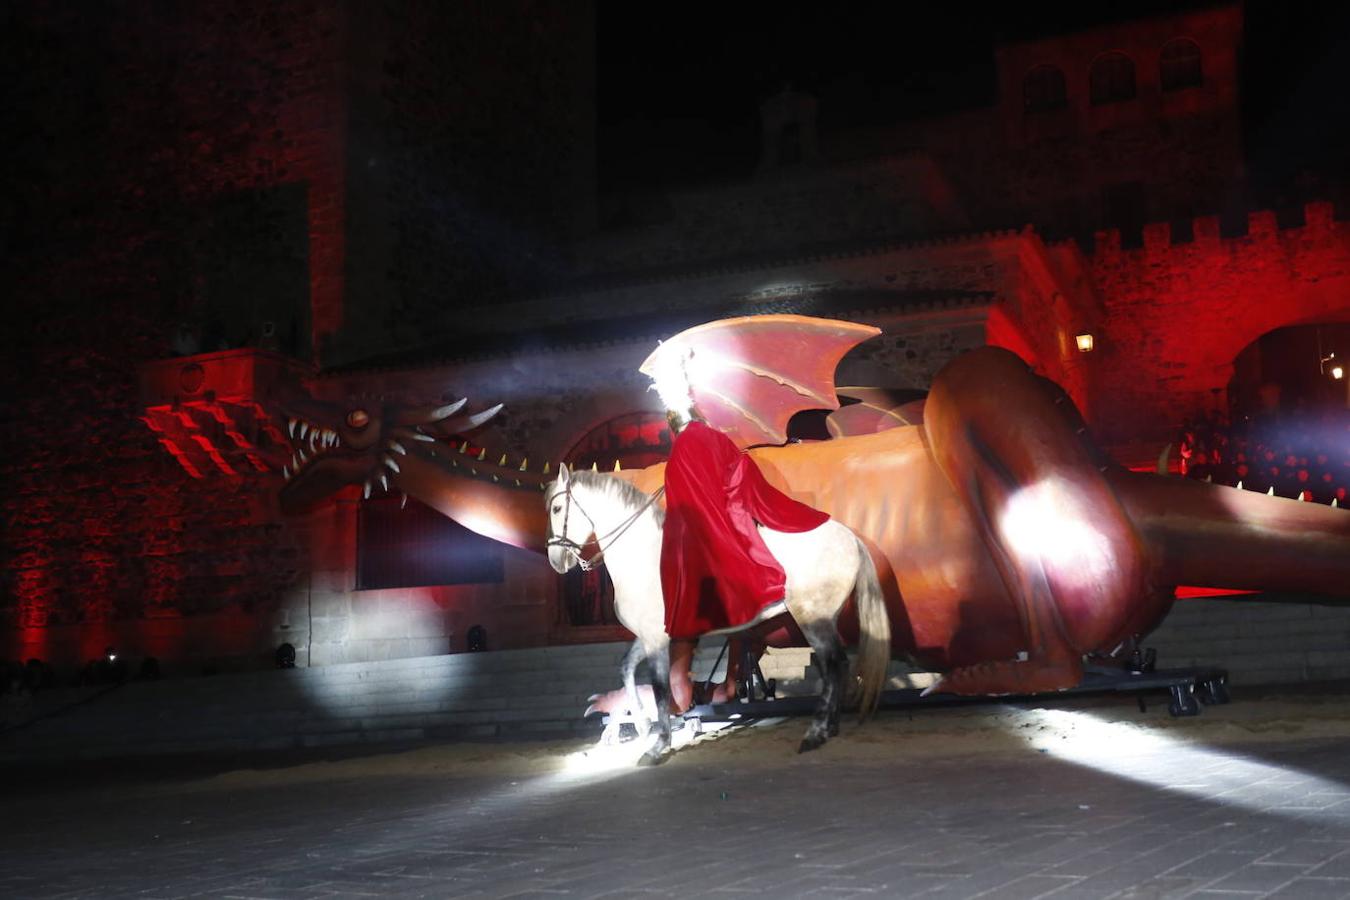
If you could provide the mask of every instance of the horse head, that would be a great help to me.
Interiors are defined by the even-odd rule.
[[[551,566],[560,574],[565,573],[582,561],[582,549],[594,535],[594,524],[581,509],[573,493],[578,484],[565,464],[560,464],[557,478],[545,491],[545,500],[548,525],[547,555]]]

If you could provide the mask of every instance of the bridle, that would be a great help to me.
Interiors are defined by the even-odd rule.
[[[589,560],[581,555],[584,546],[567,537],[571,509],[574,504],[579,514],[590,524],[590,534],[596,534],[596,523],[573,496],[571,481],[567,486],[561,493],[566,499],[563,516],[562,535],[554,536],[552,526],[552,502],[560,495],[554,494],[549,499],[549,525],[547,547],[559,547],[571,554],[582,571],[587,573],[602,564],[605,551],[632,526],[664,493],[664,485],[650,496],[646,501],[620,523],[603,535],[597,535],[595,539],[598,550]]]

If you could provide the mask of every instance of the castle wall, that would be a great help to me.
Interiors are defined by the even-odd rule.
[[[1307,204],[1302,225],[1279,229],[1274,212],[1252,212],[1244,235],[1222,236],[1216,216],[1195,218],[1191,240],[1174,240],[1168,223],[1145,226],[1142,249],[1122,250],[1119,231],[1100,232],[1091,260],[1091,273],[1107,313],[1092,364],[1100,378],[1093,420],[1100,437],[1107,442],[1152,436],[1165,443],[1185,418],[1209,409],[1227,410],[1227,391],[1236,355],[1250,343],[1272,329],[1302,323],[1350,321],[1350,225],[1335,221],[1330,203]]]
[[[137,362],[168,356],[177,323],[191,322],[197,341],[259,340],[262,320],[277,320],[280,339],[302,349],[342,325],[342,104],[335,70],[345,34],[333,4],[281,5],[235,1],[204,6],[126,2],[99,6],[33,5],[6,21],[15,53],[2,62],[12,97],[4,112],[15,191],[4,200],[11,255],[2,286],[14,310],[0,373],[4,582],[0,600],[0,658],[40,657],[67,667],[97,656],[109,644],[200,668],[223,656],[248,656],[270,646],[271,613],[308,567],[303,547],[291,527],[275,519],[256,478],[193,480],[145,426],[136,387]]]

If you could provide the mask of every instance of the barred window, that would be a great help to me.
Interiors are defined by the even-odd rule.
[[[1131,100],[1136,97],[1135,67],[1133,61],[1121,52],[1110,52],[1098,57],[1092,65],[1090,73],[1090,100],[1093,105],[1102,105]]]
[[[1164,45],[1160,54],[1160,79],[1161,89],[1165,92],[1200,86],[1203,82],[1202,56],[1199,45],[1192,40],[1182,38],[1173,40]]]
[[[358,513],[357,560],[357,590],[478,583],[501,583],[504,579],[503,544],[473,532],[451,519],[410,498],[403,509],[400,497],[385,496],[361,502]]]

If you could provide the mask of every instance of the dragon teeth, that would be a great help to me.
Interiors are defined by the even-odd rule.
[[[295,418],[289,418],[288,421],[288,434],[290,437],[294,437],[296,427],[298,423]]]

